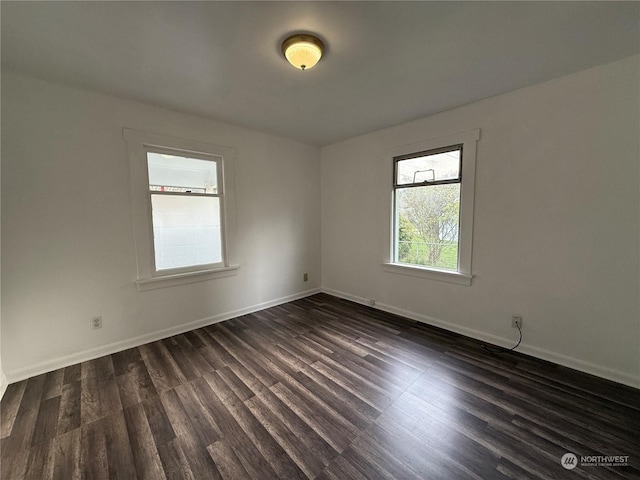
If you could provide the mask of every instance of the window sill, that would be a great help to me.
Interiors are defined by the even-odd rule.
[[[175,274],[139,279],[135,281],[138,291],[144,291],[161,288],[191,283],[226,277],[237,275],[237,272],[240,267],[239,265],[232,265],[227,267],[198,271]]]
[[[450,271],[433,269],[429,268],[402,264],[394,263],[384,263],[381,268],[386,272],[405,275],[462,285],[470,286],[472,281],[473,275]]]

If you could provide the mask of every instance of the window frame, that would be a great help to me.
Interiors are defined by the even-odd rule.
[[[235,275],[239,267],[235,255],[235,207],[234,176],[235,148],[216,145],[163,135],[143,132],[125,128],[122,133],[128,148],[130,173],[132,214],[137,268],[137,277],[135,281],[138,290],[145,290]],[[220,197],[221,243],[222,259],[220,263],[190,266],[170,269],[157,270],[155,260],[153,221],[151,203],[151,195],[163,193],[149,189],[148,152],[160,153],[210,161],[216,161],[218,194],[187,193],[184,195],[195,196]],[[175,192],[166,192],[172,195],[181,195]]]
[[[405,275],[471,286],[472,275],[472,245],[475,187],[476,155],[476,144],[480,137],[480,129],[472,130],[388,149],[385,158],[386,165],[392,164],[392,183],[388,179],[388,169],[386,175],[385,204],[388,208],[383,262],[382,267],[385,272]],[[396,261],[395,193],[397,188],[403,188],[408,185],[397,185],[397,161],[415,157],[428,153],[432,154],[456,150],[460,147],[460,198],[457,271],[447,270],[431,267],[400,263]],[[442,180],[440,181],[408,184],[410,188],[426,185],[432,185],[458,183],[458,180]]]

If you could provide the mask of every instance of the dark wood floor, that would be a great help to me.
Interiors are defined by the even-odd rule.
[[[35,377],[9,386],[1,404],[1,479],[218,479],[413,479],[640,478],[640,391],[517,354],[490,355],[476,341],[322,294]],[[566,451],[581,455],[629,455],[630,467],[581,467],[565,471],[559,460]]]

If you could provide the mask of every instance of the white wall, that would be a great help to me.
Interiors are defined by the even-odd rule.
[[[2,361],[2,350],[1,346],[2,342],[1,337],[2,328],[1,305],[1,293],[0,296],[0,400],[5,392],[8,385],[6,376],[3,368]],[[0,226],[0,252],[1,250],[1,224]],[[0,276],[0,293],[1,291],[1,274]],[[1,254],[0,256],[0,270],[1,268]],[[0,203],[1,206],[1,200]]]
[[[640,144],[640,57],[634,56],[624,60],[321,148],[322,213],[322,261],[323,289],[361,302],[375,298],[377,306],[505,346],[514,344],[518,333],[511,328],[511,314],[523,314],[524,340],[520,351],[632,385],[640,386],[640,190],[639,186]],[[478,142],[473,250],[473,282],[471,287],[382,272],[384,236],[389,233],[380,212],[391,177],[392,167],[383,160],[385,149],[480,127],[482,136]]]
[[[2,73],[2,364],[10,381],[169,334],[308,293],[320,286],[320,223],[319,148],[200,118],[113,97],[87,92],[13,74]],[[123,127],[236,148],[236,206],[239,270],[237,276],[142,292],[135,290],[136,262],[132,231],[128,155],[122,135]],[[103,329],[90,331],[89,322],[93,315],[103,315]],[[304,273],[309,272],[309,282],[303,283]]]

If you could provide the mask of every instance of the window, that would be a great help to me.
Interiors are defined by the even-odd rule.
[[[473,205],[475,166],[475,144],[479,137],[479,129],[474,131],[393,149],[388,156],[393,165],[390,248],[384,270],[469,285],[471,281],[471,237],[473,225]]]
[[[458,271],[458,246],[462,145],[458,145],[394,158],[394,216],[394,240],[394,259],[396,263],[417,265]]]
[[[224,226],[221,213],[223,193],[217,181],[222,161],[220,157],[201,158],[197,159],[149,149],[147,153],[147,160],[149,184],[149,202],[151,206],[155,272],[166,271],[180,271],[185,269],[223,266],[223,247],[222,242]]]
[[[134,227],[138,265],[138,278],[136,282],[141,289],[154,288],[231,275],[238,267],[233,262],[234,213],[233,190],[233,149],[125,129],[124,135],[129,147]]]

